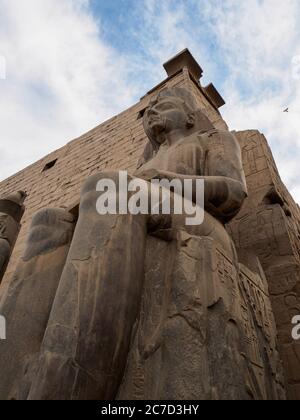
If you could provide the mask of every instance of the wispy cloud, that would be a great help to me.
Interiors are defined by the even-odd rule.
[[[13,0],[0,0],[0,54],[6,58],[7,66],[7,79],[0,81],[0,117],[1,135],[0,174],[1,178],[12,173],[65,143],[69,139],[79,135],[105,119],[130,105],[136,89],[134,81],[129,82],[126,72],[127,67],[122,56],[101,40],[101,28],[92,15],[87,0],[29,0],[25,1]]]
[[[222,110],[223,115],[231,128],[237,130],[258,129],[265,133],[271,145],[282,176],[296,199],[300,201],[300,183],[298,179],[298,160],[300,156],[300,77],[294,77],[299,75],[299,59],[293,58],[300,54],[300,32],[298,23],[300,16],[300,3],[296,0],[249,0],[245,1],[229,0],[201,0],[177,1],[167,0],[162,8],[159,1],[152,0],[144,10],[144,23],[147,29],[142,39],[156,62],[187,44],[205,69],[205,80],[214,81],[228,103]],[[289,113],[282,112],[289,106]]]
[[[210,26],[222,48],[223,60],[228,69],[228,78],[225,79],[222,87],[227,104],[223,112],[225,118],[233,129],[258,128],[266,134],[270,143],[283,178],[296,198],[300,200],[297,161],[300,156],[300,128],[299,124],[300,106],[300,80],[293,71],[293,57],[300,53],[300,34],[299,29],[300,5],[297,0],[288,0],[284,2],[277,0],[249,0],[245,2],[239,2],[232,0],[221,2],[214,0],[209,2],[206,11],[209,18]],[[289,113],[282,112],[289,106]]]

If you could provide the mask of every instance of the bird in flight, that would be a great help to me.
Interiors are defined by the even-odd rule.
[[[289,112],[289,108],[287,108],[282,112],[287,113]]]

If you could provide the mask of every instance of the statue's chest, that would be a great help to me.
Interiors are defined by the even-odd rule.
[[[204,149],[199,142],[186,142],[178,143],[178,145],[167,148],[162,147],[154,158],[151,162],[151,167],[163,170],[180,174],[193,175],[204,175],[205,159],[205,154]]]

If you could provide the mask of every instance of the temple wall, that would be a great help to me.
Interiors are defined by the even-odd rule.
[[[243,159],[249,194],[248,198],[239,214],[229,225],[229,229],[238,249],[246,250],[259,258],[267,278],[273,311],[276,321],[279,339],[280,350],[285,369],[288,395],[291,399],[300,399],[300,345],[291,337],[292,318],[300,313],[300,215],[299,206],[296,204],[280,178],[272,153],[264,136],[256,130],[236,133],[242,149]]]

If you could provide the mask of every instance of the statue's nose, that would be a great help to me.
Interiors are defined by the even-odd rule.
[[[148,111],[148,113],[147,113],[149,117],[154,115],[154,116],[158,115],[158,113],[156,109],[152,108],[151,107]]]

